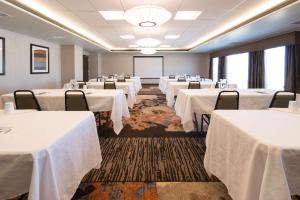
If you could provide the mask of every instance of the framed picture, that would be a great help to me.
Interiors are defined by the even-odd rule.
[[[5,75],[5,38],[0,37],[0,75]]]
[[[31,68],[30,73],[33,74],[40,74],[49,73],[49,47],[40,46],[40,45],[31,44],[30,47],[30,56]]]

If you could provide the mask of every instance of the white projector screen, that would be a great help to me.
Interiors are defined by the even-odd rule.
[[[143,83],[158,83],[158,79],[163,75],[163,57],[161,56],[157,56],[159,57],[134,57],[134,75],[139,77],[141,78]]]

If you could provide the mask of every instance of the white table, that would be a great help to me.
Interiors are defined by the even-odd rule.
[[[124,93],[128,95],[127,102],[129,107],[132,108],[133,108],[134,104],[136,101],[136,94],[133,82],[116,82],[115,84],[117,89],[120,89],[124,91]],[[104,82],[87,82],[86,84],[88,89],[104,89]]]
[[[175,79],[169,79],[169,77],[161,77],[159,83],[159,88],[162,92],[162,93],[166,94],[167,88],[168,83],[171,82],[177,82],[178,78],[178,77],[177,75]],[[187,82],[191,81],[195,81],[197,80],[196,77],[190,77],[192,78],[187,78],[186,80]]]
[[[178,93],[180,89],[188,89],[189,82],[168,82],[167,84],[166,93],[167,105],[172,108],[175,102],[174,97],[179,94]],[[201,89],[208,88],[212,88],[214,89],[216,83],[211,81],[207,81],[205,82],[200,82],[201,88]],[[237,88],[237,84],[229,83],[228,86],[228,88],[235,89]]]
[[[90,110],[94,112],[111,111],[111,119],[113,122],[113,127],[116,134],[119,134],[123,127],[122,121],[122,117],[130,117],[129,113],[128,106],[125,95],[123,90],[114,90],[88,89],[84,90],[86,95],[87,102]],[[60,111],[65,110],[65,89],[37,89],[33,90],[40,105],[43,111]],[[5,102],[10,101],[14,102],[14,98],[12,93],[8,94],[2,95],[2,100]]]
[[[141,82],[140,77],[132,77],[129,79],[125,79],[126,82],[132,82],[134,85],[135,94],[137,95],[140,90],[141,88],[142,90],[142,86]],[[117,83],[121,83],[116,81],[118,80],[116,79],[106,79],[109,81],[113,81]],[[90,79],[89,82],[97,82],[97,79]]]
[[[177,115],[181,118],[181,122],[185,131],[188,132],[193,130],[194,128],[193,120],[194,112],[199,115],[204,114],[211,114],[214,109],[217,99],[219,92],[223,90],[219,89],[197,89],[191,90],[185,89],[181,89],[178,94],[177,99],[175,103],[175,110]],[[273,95],[276,91],[265,89],[239,89],[240,96],[239,105],[239,109],[267,109],[272,99]]]
[[[99,168],[102,160],[99,142],[95,120],[92,112],[65,112],[61,111],[51,112],[23,111],[10,114],[0,114],[0,127],[10,127],[11,131],[6,134],[0,134],[0,199],[7,199],[29,192],[29,200],[43,199],[48,200],[71,199],[86,172],[87,173],[93,168]]]
[[[285,112],[267,110],[219,111],[213,113],[206,140],[207,147],[204,162],[206,170],[215,175],[227,186],[229,193],[234,199],[243,200],[291,200],[291,195],[300,194],[300,133],[300,114],[296,114]]]

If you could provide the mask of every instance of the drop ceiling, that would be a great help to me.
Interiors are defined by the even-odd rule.
[[[23,2],[30,2],[44,7],[59,16],[79,27],[100,41],[104,45],[98,45],[89,41],[78,37],[38,19],[6,4],[0,2],[0,11],[5,12],[11,16],[9,17],[0,18],[1,27],[22,32],[31,35],[39,35],[40,38],[44,38],[64,44],[74,43],[83,45],[88,49],[102,51],[109,50],[135,50],[128,45],[133,45],[138,40],[147,37],[158,39],[162,45],[170,45],[169,50],[184,50],[192,48],[192,52],[207,52],[221,47],[225,47],[240,40],[246,41],[283,31],[284,30],[274,24],[276,28],[265,27],[260,24],[261,29],[257,30],[253,29],[243,30],[248,25],[214,39],[199,46],[194,45],[200,40],[206,37],[224,25],[232,22],[246,13],[250,13],[261,6],[270,3],[281,0],[23,0]],[[154,5],[163,7],[171,12],[173,16],[171,20],[164,24],[158,27],[147,29],[134,26],[124,20],[114,21],[107,21],[100,15],[98,11],[102,10],[120,10],[125,11],[135,6],[141,5]],[[173,19],[177,11],[184,11],[187,10],[202,11],[202,14],[195,21],[177,21]],[[293,15],[286,12],[284,16],[277,16],[277,18],[289,18],[288,20],[300,19],[300,17],[294,9]],[[128,35],[126,34],[134,35],[136,39],[128,40],[121,39],[120,35]],[[177,39],[170,40],[164,39],[167,34],[180,35]],[[299,9],[299,1],[292,6]],[[53,36],[63,36],[64,39],[53,38]],[[294,28],[285,26],[285,31]],[[250,24],[258,24],[259,20]],[[276,18],[273,19],[272,23],[276,23]],[[235,33],[236,38],[230,35]],[[224,35],[226,43],[223,43]],[[40,32],[36,33],[37,29]],[[288,22],[286,20],[281,22]]]

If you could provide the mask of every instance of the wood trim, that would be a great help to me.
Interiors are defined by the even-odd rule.
[[[0,39],[2,42],[2,53],[3,51],[2,58],[2,64],[3,70],[2,68],[3,72],[1,73],[0,74],[1,75],[5,75],[6,69],[5,63],[6,65],[5,58],[6,56],[5,55],[6,51],[5,46],[5,38],[4,37],[0,37]]]

